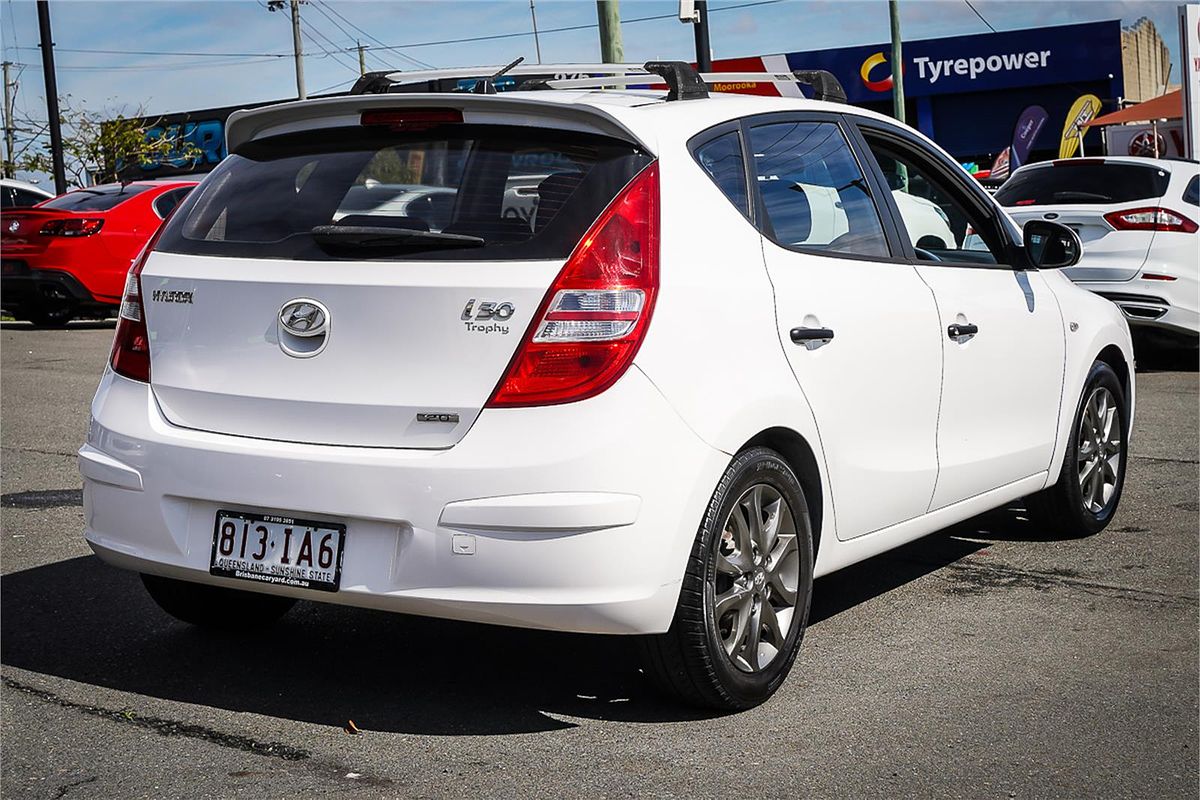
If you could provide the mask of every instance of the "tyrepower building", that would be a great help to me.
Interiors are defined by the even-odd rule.
[[[1014,125],[1024,108],[1040,104],[1050,116],[1034,147],[1034,158],[1055,157],[1058,151],[1060,134],[1071,106],[1082,95],[1093,94],[1103,102],[1102,113],[1115,109],[1123,91],[1121,23],[1110,21],[937,39],[903,42],[903,72],[907,122],[928,135],[959,159],[986,162],[1012,143]],[[788,71],[796,69],[824,69],[835,75],[845,88],[849,102],[891,115],[894,74],[890,44],[871,45],[716,61],[714,71]],[[799,93],[799,87],[737,84],[717,89],[765,94]],[[1100,133],[1092,131],[1084,141],[1086,153],[1100,153]]]

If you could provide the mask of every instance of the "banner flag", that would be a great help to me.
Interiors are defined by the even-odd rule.
[[[1049,118],[1049,114],[1041,105],[1031,105],[1020,114],[1014,127],[1010,160],[1010,169],[1014,170],[1026,163],[1034,143],[1040,132]]]
[[[1094,95],[1087,94],[1078,98],[1071,107],[1067,115],[1060,143],[1059,158],[1069,158],[1073,157],[1079,145],[1083,126],[1097,115],[1101,107],[1101,100]]]

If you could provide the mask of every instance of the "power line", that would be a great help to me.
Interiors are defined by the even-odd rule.
[[[363,35],[367,39],[376,43],[376,44],[386,46],[383,42],[364,29],[358,26],[335,8],[331,5],[323,0],[314,0],[319,4],[326,7],[332,13],[341,19],[349,26]],[[433,65],[407,55],[397,50],[396,55],[422,68],[434,68]],[[385,63],[385,67],[391,67]]]
[[[409,43],[405,44],[363,48],[370,50],[387,50],[392,51],[402,48],[412,49],[412,48],[495,40],[532,36],[531,30],[507,33],[444,40]],[[752,7],[777,4],[785,0],[756,0],[752,2],[746,2],[718,8],[709,9],[710,14]],[[545,29],[539,28],[539,35],[553,33],[592,29],[598,28],[598,23],[591,23]],[[677,19],[677,13],[669,13],[622,20],[622,25],[667,19]]]
[[[67,48],[55,46],[55,52],[98,54],[129,55],[162,56],[209,57],[218,57],[222,58],[237,57],[285,58],[290,57],[290,53],[283,54],[277,53],[245,53],[191,52],[159,51],[137,51],[79,48]],[[37,51],[41,48],[30,46],[18,46],[13,49]]]
[[[985,25],[994,33],[998,32],[982,15],[969,0],[963,0],[966,4]]]

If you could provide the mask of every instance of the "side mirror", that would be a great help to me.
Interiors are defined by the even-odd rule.
[[[1031,265],[1040,269],[1055,269],[1073,266],[1080,260],[1083,252],[1082,244],[1078,235],[1073,229],[1056,222],[1035,219],[1025,223],[1023,230],[1024,248]]]

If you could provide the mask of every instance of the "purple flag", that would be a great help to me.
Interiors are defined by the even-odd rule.
[[[1018,118],[1013,133],[1011,153],[1011,169],[1015,169],[1025,163],[1035,140],[1047,121],[1049,116],[1044,108],[1036,104],[1025,109]]]

